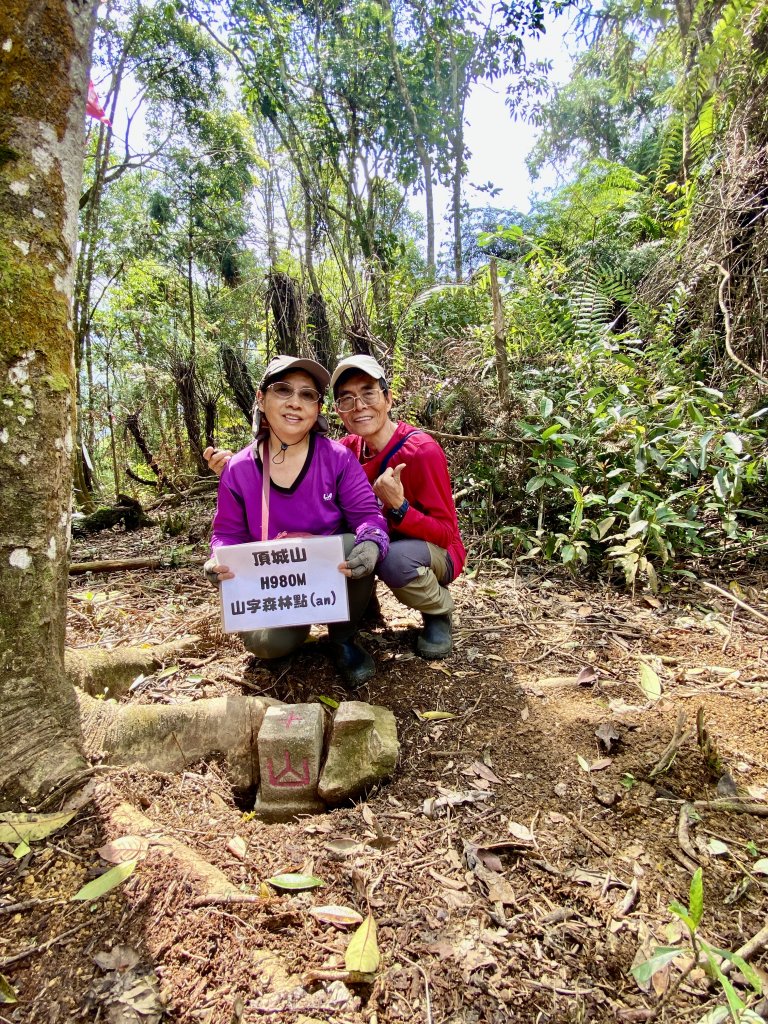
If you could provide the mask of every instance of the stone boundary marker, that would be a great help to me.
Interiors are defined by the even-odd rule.
[[[337,804],[359,795],[376,783],[391,775],[395,767],[399,749],[395,719],[390,709],[357,701],[341,702],[335,713],[331,727],[324,764],[323,757],[325,743],[324,712],[320,704],[301,704],[274,706],[267,709],[257,737],[260,787],[254,810],[257,816],[268,821],[287,821],[301,814],[323,812],[328,805]]]
[[[254,812],[267,821],[287,821],[300,814],[315,813],[359,796],[394,772],[399,751],[395,715],[387,708],[358,701],[341,702],[330,722],[325,709],[319,703],[287,705],[267,697],[231,696],[200,700],[181,705],[134,705],[96,699],[77,689],[84,750],[92,758],[113,766],[140,764],[153,771],[181,772],[197,761],[225,757],[231,786],[242,793],[260,786]]]

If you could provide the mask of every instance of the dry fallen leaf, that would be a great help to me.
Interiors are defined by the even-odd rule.
[[[595,735],[605,750],[606,753],[610,753],[612,745],[620,740],[620,734],[616,728],[609,722],[602,722],[595,731]]]
[[[595,668],[591,666],[584,666],[579,672],[576,678],[577,685],[586,686],[593,685],[598,679],[598,674]]]
[[[323,923],[334,925],[336,927],[343,928],[354,925],[360,925],[363,921],[363,916],[354,909],[338,905],[325,905],[310,908],[309,913],[318,920]]]
[[[119,864],[129,860],[142,860],[146,855],[149,848],[149,841],[144,837],[136,835],[127,835],[116,839],[96,850],[100,857],[109,863]]]
[[[468,773],[471,773],[491,783],[496,783],[500,784],[502,780],[494,773],[492,769],[482,762],[478,761],[474,761],[467,770]]]
[[[242,837],[236,835],[229,839],[226,845],[228,850],[237,858],[244,861],[246,859],[247,849],[247,845],[245,841]]]
[[[527,826],[514,821],[508,821],[508,831],[520,842],[533,845],[534,841],[534,835]]]
[[[345,954],[345,965],[348,971],[352,971],[369,974],[374,974],[378,967],[380,957],[376,936],[377,928],[373,916],[369,913],[367,918],[360,925],[351,938]]]
[[[362,849],[362,845],[358,840],[347,838],[338,838],[323,844],[323,848],[329,852],[337,858],[343,858],[358,852]]]

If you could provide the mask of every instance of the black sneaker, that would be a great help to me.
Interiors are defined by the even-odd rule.
[[[356,689],[374,676],[376,669],[374,660],[368,652],[352,639],[332,643],[332,657],[345,685],[349,689]]]
[[[452,652],[452,628],[450,615],[431,615],[423,614],[424,629],[417,638],[416,649],[418,654],[422,657],[430,660],[448,657]]]

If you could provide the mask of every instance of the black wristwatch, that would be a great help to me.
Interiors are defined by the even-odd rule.
[[[398,524],[402,522],[411,505],[406,498],[398,508],[388,510],[388,515],[394,522]]]

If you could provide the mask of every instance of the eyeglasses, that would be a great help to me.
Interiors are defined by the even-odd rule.
[[[306,405],[311,405],[319,402],[321,395],[317,390],[309,387],[294,388],[286,382],[278,382],[267,386],[266,391],[271,392],[273,396],[282,401],[287,401],[296,396],[300,402]]]
[[[335,406],[338,411],[344,413],[353,411],[356,407],[358,400],[363,408],[375,406],[379,404],[381,397],[384,393],[380,388],[364,389],[360,394],[356,395],[347,394],[342,396],[335,402]]]

